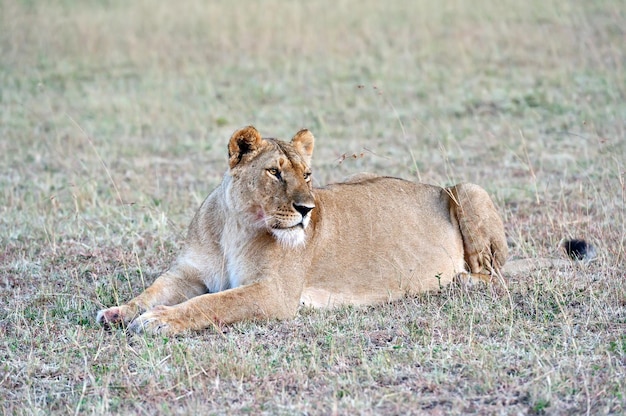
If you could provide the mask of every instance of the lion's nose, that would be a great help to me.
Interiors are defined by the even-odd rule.
[[[296,211],[297,211],[304,217],[314,208],[314,204],[313,206],[306,205],[302,205],[294,203],[293,206]]]

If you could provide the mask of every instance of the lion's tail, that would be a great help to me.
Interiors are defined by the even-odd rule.
[[[572,265],[572,261],[564,259],[550,258],[526,258],[524,259],[517,259],[508,261],[502,271],[507,277],[521,277],[526,276],[543,269],[563,269]]]
[[[570,259],[548,258],[529,258],[512,260],[508,261],[503,271],[507,275],[511,276],[522,275],[527,275],[535,271],[542,269],[563,269],[579,263],[587,264],[597,259],[597,252],[595,246],[583,239],[564,239],[560,245]]]

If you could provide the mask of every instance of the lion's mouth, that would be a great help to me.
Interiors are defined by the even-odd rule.
[[[295,225],[285,227],[278,225],[273,226],[272,229],[278,230],[282,230],[286,231],[298,229],[304,229],[304,224],[305,223],[301,222]]]

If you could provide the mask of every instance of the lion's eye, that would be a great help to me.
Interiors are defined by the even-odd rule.
[[[312,172],[305,172],[303,176],[305,181],[307,182],[310,181],[311,173]]]
[[[270,175],[274,176],[279,179],[280,179],[281,175],[279,170],[276,168],[271,168],[267,169],[267,171]]]

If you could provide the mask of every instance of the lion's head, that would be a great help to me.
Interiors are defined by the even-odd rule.
[[[314,137],[307,129],[300,130],[289,143],[274,139],[263,139],[255,127],[249,126],[235,132],[230,139],[228,147],[230,168],[227,174],[231,179],[227,192],[228,205],[245,214],[246,225],[266,229],[283,245],[293,247],[303,244],[305,240],[305,230],[309,223],[315,204],[312,192],[310,163],[314,145]]]

